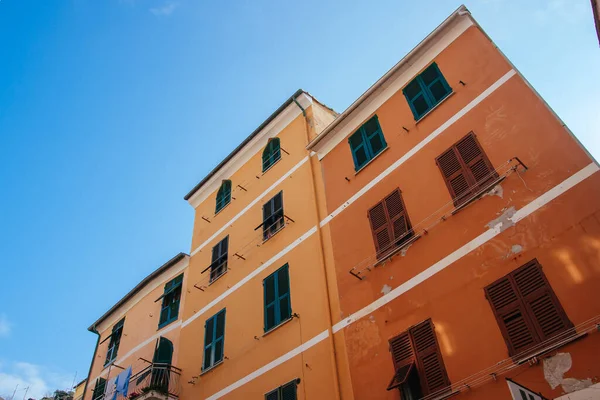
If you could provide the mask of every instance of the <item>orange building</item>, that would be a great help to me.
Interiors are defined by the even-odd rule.
[[[179,365],[182,369],[182,397],[192,399],[339,399],[342,360],[335,358],[329,298],[338,299],[335,287],[328,286],[319,220],[325,215],[322,183],[318,160],[306,150],[307,144],[335,118],[336,113],[321,104],[306,92],[298,90],[193,189],[184,198],[196,209],[188,278],[188,291],[182,318]]]
[[[111,400],[114,392],[116,378],[120,376],[129,382],[128,398],[142,400],[149,398],[163,399],[179,395],[181,370],[177,367],[180,359],[179,347],[181,324],[181,315],[185,304],[189,256],[183,253],[179,253],[148,276],[87,329],[97,334],[98,338],[82,400]]]
[[[327,215],[319,222],[324,236],[331,238],[332,262],[328,264],[335,271],[342,317],[333,323],[334,336],[342,335],[349,363],[351,394],[345,398],[366,399],[435,399],[453,396],[462,399],[578,399],[599,398],[600,335],[595,334],[600,320],[600,176],[597,163],[497,47],[463,5],[329,125],[307,148],[317,153],[323,170]]]

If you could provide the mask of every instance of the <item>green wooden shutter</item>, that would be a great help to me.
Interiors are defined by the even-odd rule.
[[[277,389],[273,391],[266,394],[265,396],[265,400],[280,400],[279,397],[279,389]]]
[[[203,369],[211,368],[212,364],[212,353],[214,337],[215,319],[212,317],[205,322],[205,331],[204,350],[204,354]]]
[[[287,264],[277,272],[277,280],[279,315],[279,322],[285,321],[291,317],[290,287],[289,280],[289,269]]]
[[[268,331],[291,317],[291,300],[290,295],[289,272],[288,263],[263,280],[264,293],[264,303],[265,307],[264,311],[265,331]]]
[[[267,331],[276,325],[276,291],[275,284],[276,286],[275,273],[266,278],[263,282],[264,292],[264,326],[265,324],[264,330]]]
[[[296,381],[293,381],[281,387],[281,397],[280,395],[281,400],[296,400],[297,398],[297,385]]]
[[[216,214],[227,205],[231,202],[231,180],[223,180],[222,184],[217,193],[215,211]]]
[[[281,157],[280,138],[274,138],[270,139],[262,154],[262,171],[263,173],[279,160]]]

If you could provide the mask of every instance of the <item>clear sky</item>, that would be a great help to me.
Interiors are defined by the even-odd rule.
[[[145,276],[180,251],[189,252],[194,210],[181,197],[299,87],[341,112],[461,4],[457,1],[439,0],[432,2],[400,0],[379,1],[145,0],[0,0],[0,283],[0,397],[10,397],[16,384],[20,385],[14,398],[22,399],[26,385],[31,387],[27,397],[70,386],[77,372],[77,381],[86,376],[97,337],[85,329]],[[596,157],[600,157],[600,53],[589,0],[472,0],[466,4],[492,38]]]

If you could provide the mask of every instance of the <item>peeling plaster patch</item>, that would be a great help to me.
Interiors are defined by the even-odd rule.
[[[402,249],[400,252],[401,256],[404,257],[406,255],[407,251],[412,245],[412,243],[408,245],[403,248]]]
[[[392,280],[393,280],[393,276],[390,276],[389,279]]]
[[[391,290],[392,289],[391,286],[390,286],[386,284],[385,283],[381,291],[381,292],[383,295],[387,295]]]
[[[502,232],[510,227],[515,225],[511,218],[517,212],[514,206],[507,209],[497,218],[489,222],[486,226],[491,229],[498,229]]]
[[[499,184],[495,186],[483,195],[483,197],[490,196],[497,196],[502,199],[503,197],[503,189],[501,185]]]
[[[371,315],[369,318],[370,321],[374,323],[375,322],[375,318],[374,315]]]
[[[511,251],[513,254],[517,254],[521,252],[523,249],[524,248],[520,245],[518,244],[511,246]]]
[[[562,380],[561,385],[562,389],[567,393],[569,393],[587,388],[593,384],[592,380],[589,378],[582,380],[577,379],[573,378],[566,378]]]
[[[544,377],[552,389],[554,389],[560,385],[563,381],[564,375],[572,366],[572,359],[570,353],[558,353],[557,355],[544,359],[543,362]]]

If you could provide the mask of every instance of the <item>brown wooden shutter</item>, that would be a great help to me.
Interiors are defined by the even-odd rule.
[[[542,271],[541,267],[535,258],[534,259],[511,274],[527,309],[530,315],[534,326],[542,342],[568,329],[573,327],[573,325],[566,315]]]
[[[448,378],[435,334],[433,325],[430,319],[411,328],[410,333],[416,355],[419,374],[424,395],[430,394],[450,386],[450,382]]]
[[[445,182],[454,201],[454,205],[459,205],[469,199],[470,195],[478,192],[482,187],[496,179],[497,175],[482,148],[478,142],[474,133],[471,132],[437,158],[436,162],[444,178]]]
[[[368,215],[371,227],[376,249],[378,255],[390,248],[392,241],[390,233],[388,220],[383,200],[368,211]]]
[[[408,239],[411,235],[407,234],[410,228],[410,224],[406,212],[402,197],[399,189],[397,189],[384,199],[389,220],[390,228],[394,242],[398,244]]]
[[[520,299],[511,279],[508,276],[497,281],[485,288],[486,297],[490,303],[502,334],[504,338],[509,351],[509,355],[513,356],[532,347],[540,341],[530,320],[529,320],[525,306]]]
[[[476,185],[472,192],[474,192],[497,177],[490,163],[477,140],[473,132],[472,132],[456,144],[456,148],[461,158],[464,165],[470,172],[470,177],[472,181],[471,185]]]
[[[389,340],[390,352],[391,352],[394,365],[395,373],[386,390],[391,390],[398,387],[405,382],[413,368],[415,367],[415,357],[409,333],[405,332]]]

